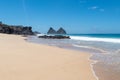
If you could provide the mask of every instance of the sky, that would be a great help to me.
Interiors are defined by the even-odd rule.
[[[120,0],[0,0],[0,21],[2,21],[4,23],[12,25],[17,25],[32,26],[32,27],[34,31],[38,31],[42,33],[46,33],[50,27],[52,27],[56,30],[57,30],[61,27],[62,27],[70,34],[81,33],[79,34],[104,33],[120,33]]]

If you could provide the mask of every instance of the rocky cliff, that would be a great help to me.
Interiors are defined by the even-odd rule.
[[[1,22],[0,23],[0,33],[12,34],[23,35],[33,35],[32,27],[26,26],[17,26],[4,24]]]

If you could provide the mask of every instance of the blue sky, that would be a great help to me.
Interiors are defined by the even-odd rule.
[[[33,30],[38,31],[45,33],[46,33],[50,26],[51,27],[52,27],[56,29],[56,30],[60,27],[61,27],[65,28],[68,33],[120,33],[120,0],[0,0],[0,19],[3,23],[17,25],[21,25],[32,26],[33,28]]]

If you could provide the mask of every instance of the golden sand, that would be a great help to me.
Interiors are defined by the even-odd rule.
[[[76,51],[61,49],[60,48],[43,45],[38,44],[30,43],[24,40],[26,38],[20,37],[22,36],[12,35],[0,34],[0,80],[96,80],[96,79],[93,73],[90,64],[93,62],[89,60],[90,54],[84,53],[83,53]]]

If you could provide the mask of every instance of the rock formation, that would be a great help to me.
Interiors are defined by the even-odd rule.
[[[47,33],[48,34],[56,34],[56,32],[51,26]]]
[[[70,39],[70,37],[69,36],[59,35],[45,35],[41,36],[38,36],[38,38],[51,39]]]
[[[47,33],[48,34],[67,34],[65,30],[62,28],[61,28],[57,31],[55,31],[51,26]]]
[[[65,30],[62,28],[60,28],[57,32],[57,34],[67,34]]]
[[[63,35],[61,34],[66,34],[66,31],[62,28],[61,28],[57,31],[55,31],[51,26],[47,33],[48,34],[55,34],[53,35],[42,35],[38,36],[38,38],[51,39],[70,39],[70,36]]]
[[[12,34],[23,35],[33,35],[32,28],[33,27],[27,26],[23,27],[25,26],[17,26],[4,24],[1,22],[0,23],[0,33]]]

